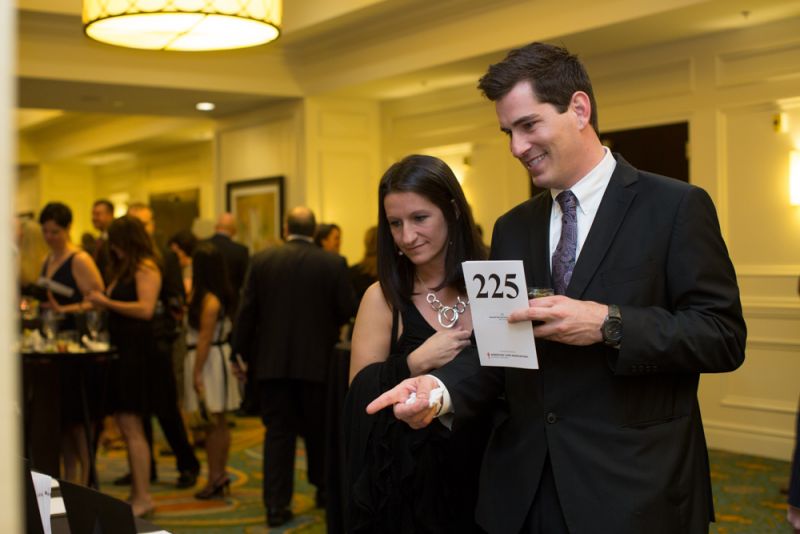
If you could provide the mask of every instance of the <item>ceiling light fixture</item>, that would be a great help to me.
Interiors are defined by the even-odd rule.
[[[282,12],[281,0],[83,0],[83,22],[86,35],[101,42],[125,47],[154,50],[197,51],[222,50],[249,47],[267,43],[279,37]]]
[[[198,102],[195,107],[199,111],[213,111],[216,107],[214,103],[210,102]]]

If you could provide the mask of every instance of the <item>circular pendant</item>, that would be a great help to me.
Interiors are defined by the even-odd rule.
[[[444,306],[438,310],[438,321],[442,327],[447,328],[452,328],[458,320],[459,316],[459,312],[455,307]]]

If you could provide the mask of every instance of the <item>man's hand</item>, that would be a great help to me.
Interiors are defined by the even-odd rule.
[[[411,428],[418,429],[425,427],[432,421],[439,406],[429,407],[429,396],[431,391],[439,386],[438,380],[428,375],[424,375],[405,380],[390,390],[385,392],[366,407],[367,414],[374,414],[387,407],[392,406],[396,418],[407,423]],[[416,395],[416,401],[410,404],[405,404],[413,391]]]
[[[601,326],[608,313],[608,306],[597,302],[576,300],[563,296],[557,296],[543,297],[530,300],[528,309],[514,311],[509,317],[509,323],[515,323],[525,321],[537,321],[541,323],[535,326],[533,330],[535,338],[545,339],[571,345],[589,345],[602,342]]]

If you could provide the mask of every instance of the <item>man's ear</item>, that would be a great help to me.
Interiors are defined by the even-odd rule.
[[[579,129],[583,129],[590,124],[591,114],[591,102],[589,97],[584,91],[576,91],[572,96],[570,102],[570,109],[576,116],[578,123]]]

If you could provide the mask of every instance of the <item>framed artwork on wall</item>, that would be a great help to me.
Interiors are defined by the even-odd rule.
[[[251,254],[280,243],[284,208],[284,176],[279,176],[226,183],[226,210],[232,214],[236,222],[237,231],[236,240],[249,247]]]

